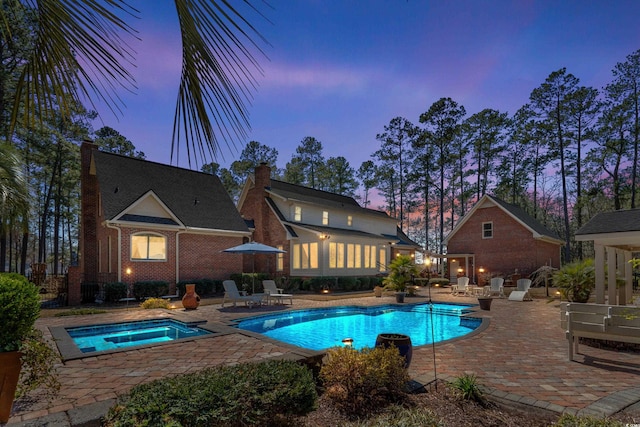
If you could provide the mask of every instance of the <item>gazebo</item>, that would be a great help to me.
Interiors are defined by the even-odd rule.
[[[630,209],[597,214],[586,224],[577,231],[575,237],[576,241],[593,241],[595,253],[595,281],[596,286],[595,293],[596,303],[605,304],[605,288],[606,290],[606,302],[611,305],[625,305],[632,302],[633,294],[633,281],[632,266],[629,261],[634,257],[634,253],[640,252],[640,209]],[[624,286],[618,287],[616,282],[619,277],[624,279]]]

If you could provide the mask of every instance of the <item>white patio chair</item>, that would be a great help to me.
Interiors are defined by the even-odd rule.
[[[519,279],[517,282],[517,286],[516,290],[512,291],[508,299],[514,301],[531,301],[532,299],[531,295],[529,294],[529,290],[532,283],[530,279]]]
[[[470,278],[462,276],[464,277],[459,277],[457,280],[457,285],[453,285],[456,287],[455,290],[454,294],[458,296],[465,296],[469,294],[470,294],[469,283]]]
[[[292,306],[293,302],[293,294],[287,294],[283,293],[283,289],[277,287],[275,281],[271,280],[263,280],[262,282],[264,290],[267,296],[268,303],[272,299],[277,303],[282,304],[284,299],[289,299]]]
[[[222,308],[227,300],[233,301],[233,306],[235,307],[238,301],[244,302],[249,307],[257,306],[261,305],[265,294],[259,294],[247,295],[245,291],[240,292],[237,288],[236,283],[232,280],[224,280],[223,285],[225,291],[222,303]]]
[[[487,296],[492,296],[495,294],[501,298],[505,298],[504,291],[504,278],[499,277],[491,278],[490,285],[485,287]]]

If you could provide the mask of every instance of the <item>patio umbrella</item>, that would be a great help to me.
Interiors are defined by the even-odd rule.
[[[257,242],[248,242],[240,245],[223,250],[222,252],[234,253],[247,254],[251,254],[253,259],[252,286],[252,292],[255,293],[255,254],[280,253],[286,253],[286,251]]]

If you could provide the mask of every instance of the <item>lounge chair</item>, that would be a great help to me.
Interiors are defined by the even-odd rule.
[[[263,280],[262,282],[265,294],[267,295],[267,300],[268,302],[273,299],[275,303],[283,304],[283,299],[289,299],[292,306],[293,302],[293,294],[287,294],[283,293],[283,289],[277,287],[275,281],[271,280]]]
[[[519,279],[517,282],[517,286],[516,290],[512,291],[508,299],[514,301],[530,301],[533,299],[529,293],[529,289],[532,283],[530,279]]]
[[[464,277],[459,277],[457,280],[457,285],[454,285],[455,288],[453,293],[458,296],[465,296],[470,293],[469,284],[469,279],[470,278],[462,276]]]
[[[222,308],[227,300],[234,302],[233,303],[234,308],[238,301],[244,302],[248,307],[258,306],[262,304],[262,301],[265,294],[259,294],[247,295],[245,291],[240,292],[237,288],[236,283],[232,280],[224,280],[223,285],[225,291],[222,303]]]
[[[487,296],[492,296],[495,294],[501,298],[505,298],[504,291],[504,278],[499,277],[491,278],[490,285],[485,287]]]

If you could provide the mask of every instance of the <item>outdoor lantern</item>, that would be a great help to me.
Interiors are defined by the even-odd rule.
[[[355,341],[351,338],[346,338],[342,340],[342,342],[345,346],[346,347],[352,347],[353,345],[353,341]]]

